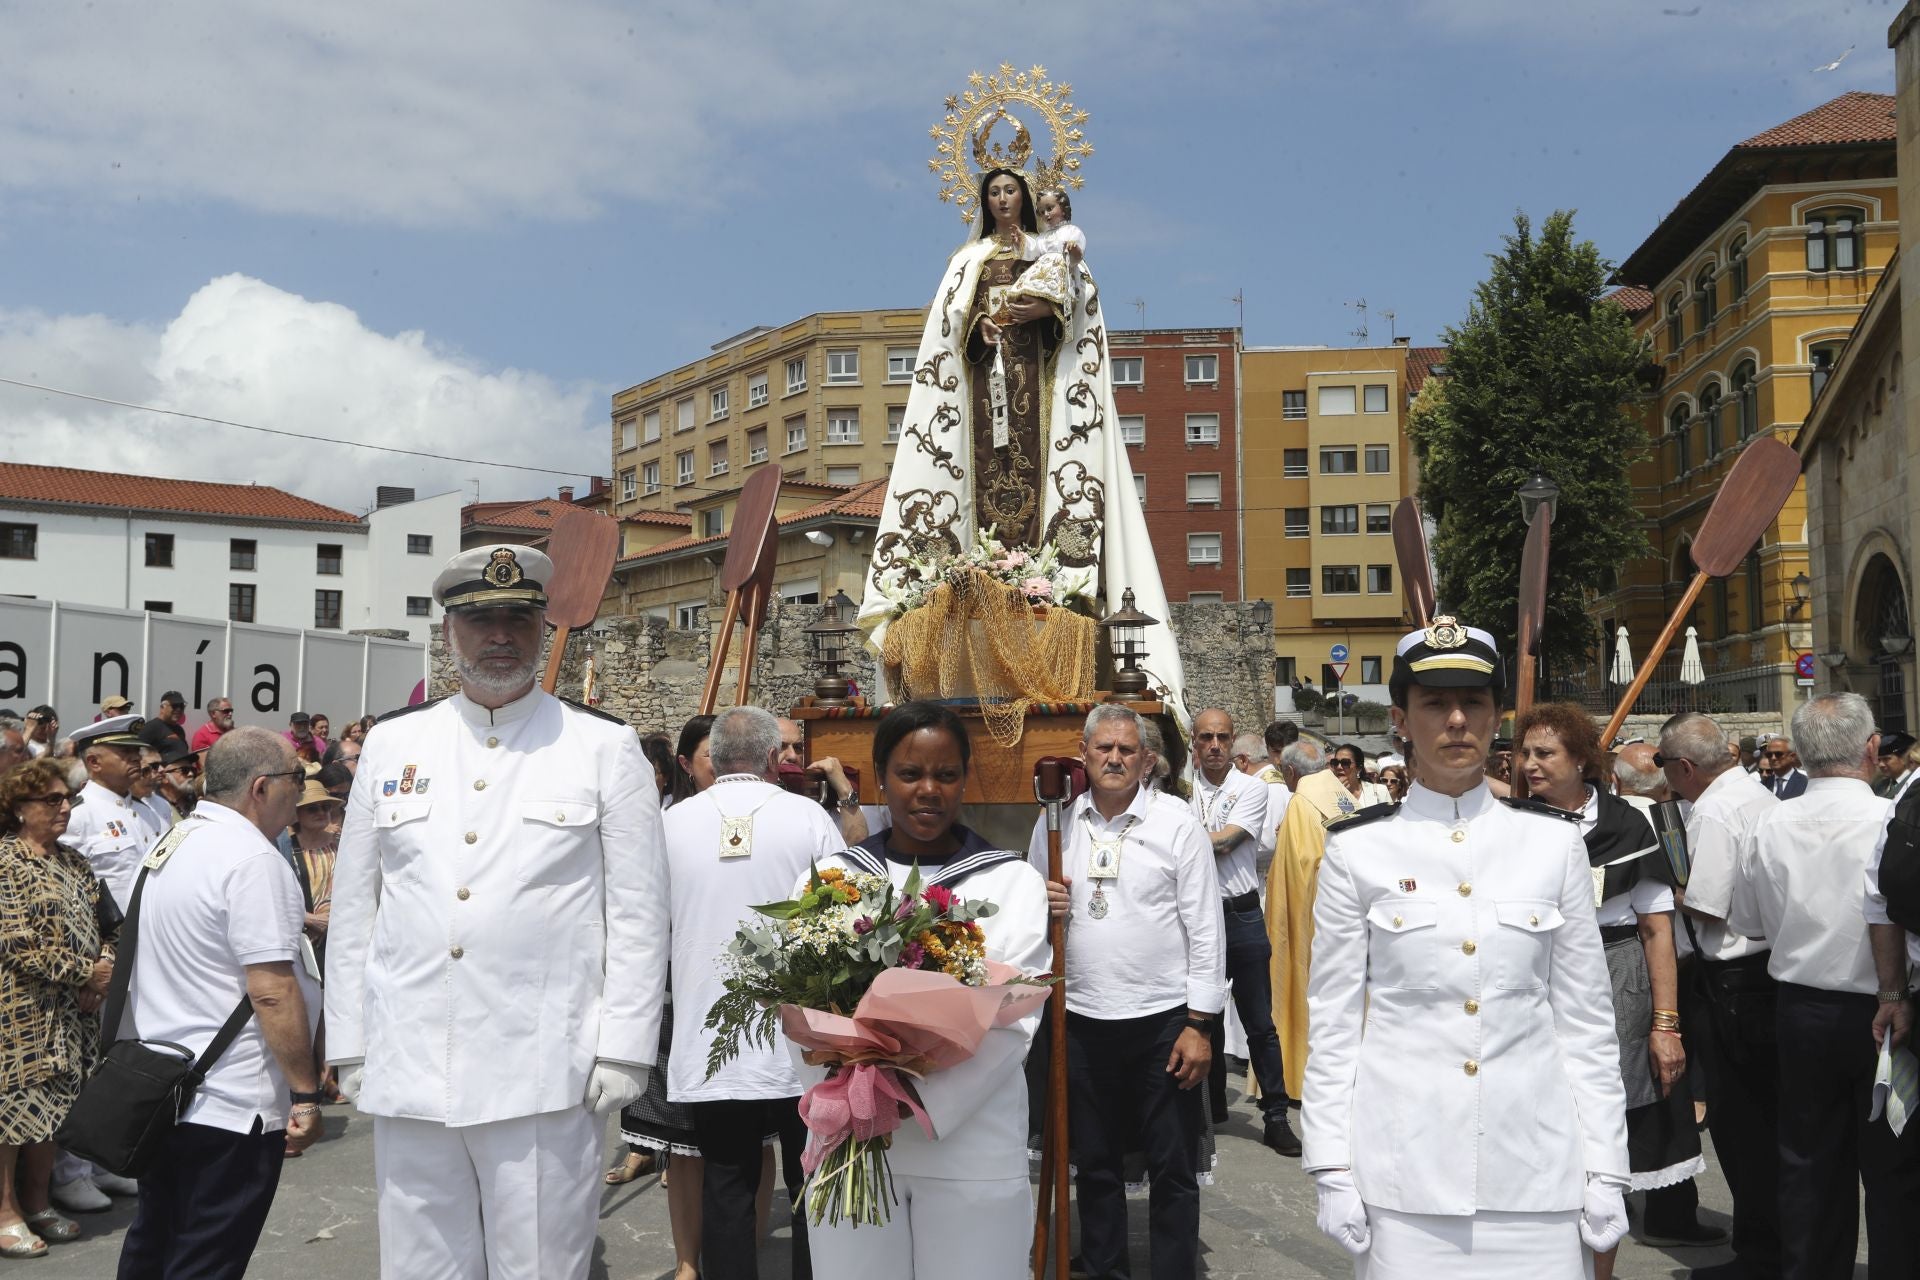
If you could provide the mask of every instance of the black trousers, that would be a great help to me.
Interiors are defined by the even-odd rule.
[[[285,1136],[281,1130],[260,1131],[256,1120],[256,1132],[245,1134],[193,1123],[176,1125],[141,1178],[136,1213],[126,1232],[118,1265],[118,1280],[239,1280],[244,1275],[274,1198],[284,1158]]]
[[[758,1280],[758,1237],[754,1203],[760,1181],[764,1135],[778,1132],[783,1156],[783,1176],[792,1204],[793,1280],[810,1280],[812,1274],[806,1232],[806,1209],[800,1198],[801,1178],[800,1157],[807,1134],[797,1112],[798,1098],[700,1102],[690,1104],[696,1138],[705,1162],[702,1196],[701,1274],[709,1280]]]
[[[1198,1273],[1199,1233],[1198,1148],[1204,1118],[1202,1088],[1180,1089],[1165,1066],[1185,1021],[1185,1006],[1133,1019],[1101,1020],[1068,1013],[1070,1149],[1077,1172],[1082,1262],[1091,1280],[1122,1280],[1130,1276],[1123,1157],[1130,1149],[1142,1149],[1151,1183],[1149,1204],[1150,1270],[1153,1280],[1190,1280]]]
[[[1732,1248],[1751,1280],[1773,1280],[1780,1275],[1778,1118],[1779,1102],[1776,1038],[1776,984],[1766,971],[1767,953],[1729,961],[1701,961],[1708,990],[1708,1021],[1713,1071],[1710,1082],[1708,1124],[1718,1162],[1733,1196]]]
[[[1782,1276],[1789,1280],[1848,1280],[1854,1273],[1861,1183],[1865,1186],[1869,1276],[1874,1280],[1909,1280],[1920,1272],[1920,1127],[1896,1137],[1885,1120],[1868,1121],[1877,1052],[1870,1029],[1878,1004],[1872,995],[1830,992],[1782,982],[1777,995],[1778,1056],[1781,1103],[1779,1143]]]
[[[1267,935],[1265,918],[1256,893],[1247,895],[1252,901],[1236,910],[1232,899],[1224,907],[1225,966],[1232,998],[1247,1040],[1250,1063],[1261,1092],[1260,1107],[1266,1118],[1285,1117],[1289,1104],[1284,1075],[1282,1054],[1272,1011],[1272,947]],[[1224,1077],[1224,1018],[1216,1019],[1215,1065]]]

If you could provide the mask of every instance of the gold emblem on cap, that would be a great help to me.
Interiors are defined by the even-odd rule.
[[[1466,630],[1451,616],[1441,615],[1433,618],[1431,622],[1425,629],[1425,643],[1431,649],[1442,650],[1462,647],[1467,642]]]
[[[524,577],[524,572],[518,564],[516,555],[513,549],[508,547],[501,547],[492,552],[489,564],[484,575],[488,581],[502,588],[514,586],[521,582]]]

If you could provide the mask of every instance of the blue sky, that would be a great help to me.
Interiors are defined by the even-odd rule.
[[[605,470],[605,397],[743,328],[828,309],[924,304],[963,228],[926,170],[929,128],[970,70],[1039,63],[1072,86],[1096,149],[1075,211],[1116,320],[1161,327],[1231,324],[1243,290],[1249,344],[1352,343],[1363,297],[1373,341],[1395,329],[1424,344],[1457,318],[1514,210],[1578,209],[1577,230],[1623,258],[1731,144],[1849,89],[1892,91],[1891,3],[1791,4],[1779,0],[1564,3],[1519,0],[946,6],[899,4],[332,3],[168,6],[99,0],[91,6],[9,6],[0,106],[0,375],[228,418],[499,462]],[[560,477],[412,460],[177,423],[0,387],[0,457],[218,479],[255,479],[359,509],[383,480],[502,497],[546,491]],[[1812,71],[1853,46],[1837,71]]]

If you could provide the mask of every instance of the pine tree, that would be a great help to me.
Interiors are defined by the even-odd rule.
[[[1464,322],[1445,331],[1445,377],[1430,379],[1409,413],[1409,433],[1422,464],[1420,495],[1424,512],[1438,524],[1434,550],[1440,601],[1461,620],[1493,632],[1507,655],[1513,654],[1520,562],[1526,533],[1516,492],[1537,469],[1561,487],[1552,531],[1542,661],[1548,671],[1568,671],[1592,660],[1597,632],[1586,605],[1625,562],[1651,553],[1631,498],[1630,467],[1649,446],[1636,411],[1644,348],[1624,310],[1603,301],[1610,269],[1591,241],[1575,241],[1571,211],[1556,211],[1535,236],[1526,214],[1518,214],[1487,279],[1477,286]]]

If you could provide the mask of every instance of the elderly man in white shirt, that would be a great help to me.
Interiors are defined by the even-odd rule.
[[[1213,846],[1198,822],[1183,806],[1156,798],[1141,782],[1147,765],[1139,715],[1121,704],[1101,704],[1088,715],[1082,740],[1090,787],[1065,812],[1061,835],[1064,882],[1048,885],[1055,909],[1068,915],[1067,980],[1070,1145],[1077,1178],[1083,1267],[1092,1280],[1112,1280],[1129,1275],[1123,1155],[1130,1149],[1144,1150],[1150,1181],[1150,1261],[1153,1280],[1190,1280],[1199,1270],[1198,1150],[1212,1037],[1226,998],[1222,915]],[[1035,825],[1029,856],[1044,871],[1048,842],[1043,818]]]
[[[300,960],[304,900],[272,838],[292,820],[303,774],[290,746],[269,730],[248,727],[228,734],[209,752],[206,795],[191,819],[155,848],[140,896],[129,990],[117,1035],[178,1044],[197,1054],[207,1048],[243,998],[252,1001],[252,1015],[220,1056],[140,1180],[138,1209],[125,1237],[117,1271],[121,1280],[180,1275],[236,1280],[243,1276],[273,1201],[285,1153],[301,1151],[319,1135],[320,1101],[312,1048],[318,989]]]
[[[714,785],[672,806],[665,819],[671,883],[673,1038],[669,1054],[668,1099],[689,1105],[704,1166],[701,1231],[702,1274],[717,1280],[751,1280],[758,1275],[756,1207],[765,1138],[775,1134],[795,1157],[805,1137],[796,1106],[802,1087],[785,1041],[776,1028],[768,1045],[745,1042],[741,1052],[709,1079],[706,1064],[715,1033],[703,1027],[709,1010],[724,993],[726,948],[756,905],[787,899],[811,868],[846,848],[840,830],[820,804],[774,786],[782,744],[780,726],[770,712],[739,706],[716,717],[708,741]],[[795,1274],[809,1274],[804,1204],[796,1203],[793,1214]]]
[[[1708,1122],[1713,1144],[1734,1200],[1733,1250],[1741,1271],[1727,1270],[1721,1275],[1775,1275],[1779,1267],[1778,1154],[1777,1144],[1778,1074],[1775,1051],[1775,981],[1768,971],[1770,943],[1764,938],[1748,938],[1727,923],[1743,853],[1759,825],[1780,803],[1762,782],[1740,768],[1723,729],[1707,715],[1689,712],[1672,717],[1662,726],[1656,760],[1676,797],[1692,803],[1685,825],[1691,863],[1688,885],[1677,898],[1691,920],[1690,930],[1709,989],[1707,1029],[1711,1070],[1707,1083]]]
[[[1885,802],[1872,794],[1878,740],[1871,708],[1860,695],[1849,692],[1813,697],[1794,712],[1791,732],[1810,778],[1797,802],[1774,806],[1742,849],[1727,925],[1745,935],[1770,939],[1769,973],[1777,982],[1781,1263],[1786,1280],[1848,1274],[1856,1254],[1860,1185],[1864,1182],[1870,1274],[1909,1278],[1920,1265],[1920,1133],[1902,1139],[1883,1123],[1868,1120],[1878,1048],[1871,1033],[1877,1009],[1877,974],[1858,887],[1885,826]]]

